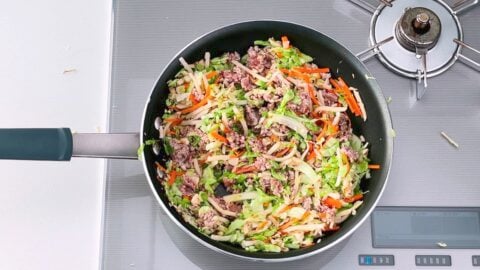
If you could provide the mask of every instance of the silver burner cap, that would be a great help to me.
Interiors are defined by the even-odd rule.
[[[395,36],[400,44],[408,50],[415,52],[419,50],[427,50],[435,46],[440,36],[441,30],[441,23],[437,15],[432,11],[426,8],[420,7],[416,7],[405,10],[405,12],[397,23],[395,30]]]
[[[370,33],[370,41],[373,45],[393,35],[394,40],[383,45],[378,48],[378,54],[382,63],[397,73],[412,78],[418,78],[422,67],[422,60],[419,56],[420,52],[426,53],[427,77],[433,77],[447,70],[455,61],[460,48],[453,40],[457,39],[462,40],[463,36],[461,26],[457,17],[449,6],[440,0],[426,0],[422,1],[410,0],[394,1],[391,7],[384,5],[379,6],[372,17]]]

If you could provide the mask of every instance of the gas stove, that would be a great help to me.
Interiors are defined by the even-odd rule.
[[[102,260],[102,269],[373,269],[476,269],[480,262],[480,168],[480,77],[478,73],[480,56],[475,48],[480,48],[480,9],[475,1],[398,0],[392,1],[360,0],[306,1],[269,0],[223,1],[161,1],[141,0],[133,2],[119,0],[114,2],[114,25],[109,124],[110,132],[136,131],[143,112],[144,103],[159,73],[177,51],[201,34],[225,25],[248,20],[269,19],[290,21],[313,28],[337,40],[361,58],[380,85],[389,104],[396,136],[393,163],[388,183],[379,205],[370,218],[346,241],[325,253],[299,261],[279,264],[269,264],[241,261],[214,252],[200,245],[175,226],[161,210],[151,193],[140,163],[117,160],[108,161],[106,180]]]

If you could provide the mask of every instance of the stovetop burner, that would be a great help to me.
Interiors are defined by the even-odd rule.
[[[457,15],[477,4],[478,0],[461,0],[451,7],[441,0],[426,0],[422,1],[410,0],[395,1],[391,0],[378,0],[381,4],[375,8],[364,0],[350,0],[355,4],[373,13],[370,28],[370,39],[371,47],[356,55],[365,60],[374,55],[378,55],[379,60],[388,68],[400,75],[418,80],[416,87],[416,96],[419,100],[423,95],[427,86],[427,79],[441,74],[447,70],[459,59],[476,67],[480,67],[479,63],[461,54],[462,47],[469,49],[476,53],[480,52],[463,42],[463,31]],[[373,53],[366,57],[367,53],[372,51]]]
[[[384,5],[379,7],[374,14],[371,23],[371,43],[375,44],[379,41],[391,36],[395,37],[394,41],[379,47],[379,58],[389,68],[401,75],[417,79],[420,73],[426,73],[426,77],[432,77],[440,74],[445,71],[455,62],[457,54],[460,48],[453,40],[463,38],[461,26],[457,17],[449,6],[440,1],[432,0],[421,2],[422,7],[416,7],[420,2],[413,0],[397,1],[390,7]]]
[[[402,16],[398,21],[395,28],[395,36],[401,45],[408,50],[414,52],[418,55],[423,54],[425,50],[428,50],[435,46],[440,36],[441,30],[441,22],[437,15],[432,11],[423,7],[417,7],[413,8],[407,8]]]

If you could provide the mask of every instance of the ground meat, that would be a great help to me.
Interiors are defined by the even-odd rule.
[[[211,210],[199,214],[199,217],[197,221],[198,225],[208,231],[213,232],[218,225],[218,221],[215,220],[215,216],[217,216],[216,212],[212,209],[209,209]]]
[[[251,77],[247,75],[248,76],[244,76],[246,77],[241,78],[240,83],[241,87],[247,91],[252,90],[254,87],[254,82],[253,82]]]
[[[229,147],[234,148],[232,149],[237,149],[245,147],[245,136],[242,135],[236,132],[229,132],[228,134],[227,132],[226,139],[227,137]]]
[[[227,87],[235,83],[239,84],[242,77],[243,77],[245,72],[240,69],[241,68],[235,67],[231,70],[225,70],[220,72],[219,77],[219,82],[221,82]]]
[[[336,210],[329,207],[325,205],[321,204],[320,204],[316,206],[315,207],[315,208],[318,212],[323,213],[331,214],[331,215],[335,216],[335,212]]]
[[[311,197],[306,197],[303,201],[302,203],[302,207],[307,210],[310,210],[312,206],[312,201]]]
[[[339,134],[341,139],[348,139],[351,133],[351,123],[349,118],[347,114],[345,113],[341,113],[338,124],[339,130]]]
[[[260,153],[262,153],[266,151],[266,147],[264,146],[260,138],[255,137],[252,137],[248,138],[248,143],[251,148],[253,152]]]
[[[184,196],[192,196],[195,192],[197,188],[199,180],[199,178],[197,175],[191,174],[185,174],[183,177],[183,182],[180,188],[180,190]]]
[[[242,209],[243,204],[238,202],[231,202],[233,203],[228,203],[227,206],[227,210],[237,213],[239,213],[243,210]]]
[[[256,126],[259,122],[260,118],[260,114],[258,110],[249,106],[246,106],[246,108],[245,119],[248,126]]]
[[[233,61],[240,61],[240,57],[241,58],[239,53],[237,52],[232,52],[234,53],[229,52],[228,54],[227,52],[227,62],[231,63]]]
[[[250,47],[247,52],[247,67],[257,71],[258,72],[263,75],[266,73],[271,66],[274,58],[272,54],[266,49],[265,48],[261,49],[257,46],[253,46],[255,47]]]
[[[263,100],[268,103],[267,106],[268,109],[271,110],[275,108],[277,104],[281,101],[283,97],[281,94],[273,93],[266,93],[262,95]]]
[[[170,139],[170,144],[173,150],[172,153],[171,157],[173,162],[179,166],[182,170],[186,170],[190,168],[192,164],[192,154],[193,148],[187,144],[185,144],[181,142],[177,139]]]
[[[325,90],[321,92],[322,95],[324,100],[325,106],[332,106],[338,102],[338,96],[336,94],[331,92],[327,90]]]
[[[264,192],[268,194],[272,194],[276,196],[281,196],[281,194],[283,190],[283,186],[280,181],[277,180],[271,177],[272,176],[268,173],[263,173],[261,178],[259,182],[261,187]]]
[[[228,203],[223,200],[223,198],[214,198],[214,199],[222,209],[228,210],[233,212],[237,213],[241,212],[242,208],[242,204],[237,202],[232,202]]]
[[[266,158],[262,157],[257,157],[254,163],[254,166],[258,168],[260,171],[264,171],[268,169],[270,169],[271,165]]]
[[[190,134],[191,135],[193,134],[195,130],[194,126],[182,126],[179,130],[178,134],[180,138],[182,138],[186,137]]]
[[[341,149],[347,156],[350,162],[354,162],[358,160],[359,156],[358,152],[354,151],[351,147],[346,146]]]
[[[312,101],[307,91],[303,90],[299,90],[298,93],[300,100],[300,104],[294,104],[296,103],[290,101],[287,106],[290,109],[298,114],[307,114],[311,112],[312,108]]]
[[[283,186],[279,180],[274,179],[270,181],[270,189],[272,194],[277,196],[281,196],[281,194],[283,190]]]
[[[222,85],[225,85],[223,86],[230,87],[236,84],[236,85],[240,85],[243,89],[248,90],[246,91],[253,89],[254,85],[254,81],[253,83],[251,77],[248,73],[236,66],[234,67],[233,67],[231,71],[229,70],[225,70],[220,72],[219,77],[219,82],[224,84]]]

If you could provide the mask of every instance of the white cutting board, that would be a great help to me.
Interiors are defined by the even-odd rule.
[[[72,1],[48,0],[44,1],[1,1],[0,18],[0,128],[15,127],[69,127],[79,132],[93,132],[106,130],[110,51],[111,1],[81,0]],[[0,161],[0,269],[97,269],[99,264],[104,164],[104,160],[75,160],[71,162],[48,162]]]

